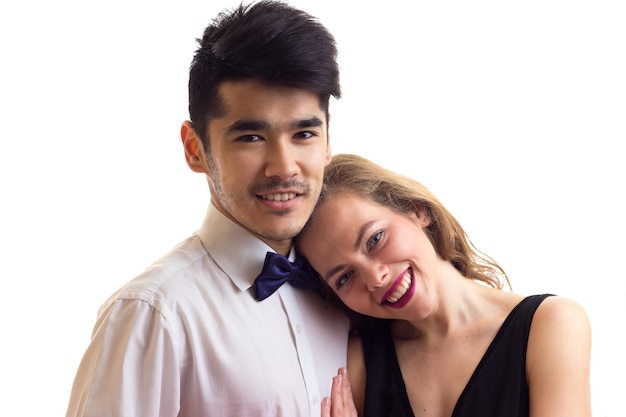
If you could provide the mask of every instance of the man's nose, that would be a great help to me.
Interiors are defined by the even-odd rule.
[[[278,177],[284,179],[289,179],[298,173],[299,169],[297,161],[297,154],[291,142],[290,138],[283,137],[274,141],[269,145],[265,170],[265,175],[268,177]]]

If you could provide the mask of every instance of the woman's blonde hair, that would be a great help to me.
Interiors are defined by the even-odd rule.
[[[336,154],[326,169],[320,197],[309,223],[314,219],[318,208],[334,195],[340,193],[352,194],[377,203],[402,214],[417,213],[425,216],[431,221],[425,230],[437,253],[442,259],[450,262],[463,276],[483,283],[494,288],[502,289],[506,283],[510,289],[510,283],[506,274],[496,261],[476,249],[457,220],[429,190],[417,181],[384,168],[365,158],[350,154]]]

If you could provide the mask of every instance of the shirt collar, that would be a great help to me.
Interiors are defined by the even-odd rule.
[[[199,237],[208,254],[240,290],[244,291],[251,287],[255,279],[262,269],[267,252],[275,252],[271,247],[231,220],[210,203],[204,220],[198,232]],[[295,260],[295,252],[292,246],[289,256],[290,262]]]

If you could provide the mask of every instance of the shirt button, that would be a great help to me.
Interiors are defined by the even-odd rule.
[[[318,401],[318,397],[317,396],[313,396],[312,399],[312,401],[313,405],[317,405]]]
[[[302,331],[302,329],[300,324],[296,324],[295,329],[296,327],[296,331],[299,335]]]

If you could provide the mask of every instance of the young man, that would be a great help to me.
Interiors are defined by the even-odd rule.
[[[320,399],[329,393],[331,377],[345,364],[348,327],[347,318],[326,304],[314,292],[284,284],[273,293],[253,284],[258,274],[273,267],[263,265],[268,253],[285,255],[293,262],[292,238],[305,224],[319,196],[325,166],[329,163],[328,110],[330,96],[340,97],[336,48],[332,35],[314,18],[281,2],[263,1],[250,6],[243,5],[218,16],[206,30],[191,64],[189,86],[190,121],[182,123],[181,138],[189,168],[207,176],[212,201],[199,231],[181,243],[112,296],[101,308],[90,344],[82,360],[72,390],[67,416],[290,416],[320,416]],[[282,267],[289,269],[290,263],[283,259]]]

